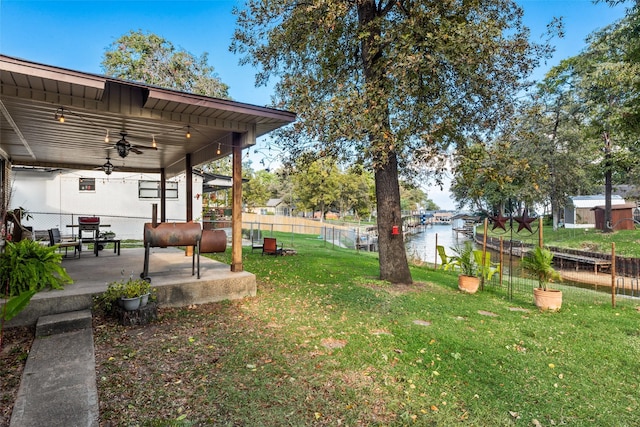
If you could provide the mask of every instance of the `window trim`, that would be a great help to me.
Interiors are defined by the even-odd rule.
[[[161,182],[156,180],[138,180],[138,198],[143,200],[152,199],[161,199]],[[179,199],[179,189],[178,182],[174,181],[166,181],[166,200],[175,200]]]
[[[96,190],[96,180],[95,178],[87,177],[80,177],[78,181],[79,184],[78,191],[82,193],[93,192],[97,191]],[[88,187],[90,188],[85,188]]]

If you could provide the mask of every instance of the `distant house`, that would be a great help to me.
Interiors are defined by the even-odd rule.
[[[481,220],[479,216],[473,215],[466,213],[460,213],[452,216],[450,219],[452,225],[452,229],[457,233],[461,233],[468,236],[473,236],[475,231],[475,227]]]
[[[435,223],[442,224],[450,224],[452,220],[454,213],[449,211],[438,211],[433,213],[434,221]]]
[[[255,209],[259,214],[264,215],[273,215],[290,216],[291,208],[283,199],[279,198],[274,198],[268,200],[265,206],[261,207],[256,207]]]
[[[635,229],[634,214],[636,210],[636,203],[624,203],[626,204],[612,205],[611,222],[610,226],[614,231],[623,230],[631,230]],[[601,206],[597,206],[593,208],[595,215],[595,226],[597,230],[605,230],[605,205]]]
[[[565,228],[595,228],[596,224],[595,207],[600,206],[604,206],[606,202],[604,195],[591,195],[587,196],[574,196],[569,198],[569,201],[564,210],[564,224]],[[625,200],[621,196],[612,195],[611,200],[612,206],[625,204]]]

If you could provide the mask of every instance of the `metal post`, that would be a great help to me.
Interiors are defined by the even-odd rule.
[[[615,242],[612,242],[611,251],[611,274],[612,280],[611,278],[612,293],[611,298],[612,296],[612,308],[616,308],[616,302],[615,281],[616,273],[615,260],[616,262],[615,253]]]

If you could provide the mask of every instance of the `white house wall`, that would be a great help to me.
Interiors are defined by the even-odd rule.
[[[140,199],[138,195],[138,184],[140,180],[160,181],[160,174],[125,173],[115,172],[108,176],[103,171],[56,171],[50,172],[14,170],[12,177],[11,207],[15,208],[19,206],[30,212],[33,218],[23,223],[36,230],[45,230],[58,227],[63,235],[76,234],[77,230],[69,225],[77,224],[79,216],[100,216],[102,224],[111,225],[102,231],[112,230],[119,239],[142,239],[143,223],[151,221],[152,205],[158,204],[158,217],[160,213],[160,198]],[[186,178],[184,174],[169,181],[178,181],[178,199],[166,199],[166,217],[168,222],[183,222],[186,218]],[[193,196],[192,204],[195,221],[201,220],[203,183],[201,176],[193,175]],[[79,178],[95,178],[95,191],[79,191]]]

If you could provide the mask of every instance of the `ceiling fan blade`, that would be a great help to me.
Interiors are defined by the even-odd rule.
[[[144,149],[157,150],[157,147],[149,146],[139,145],[135,144],[131,144],[131,148],[135,148],[141,150],[139,149]]]
[[[136,154],[142,154],[144,153],[137,148],[138,147],[131,146],[129,150],[130,151],[135,153]]]

